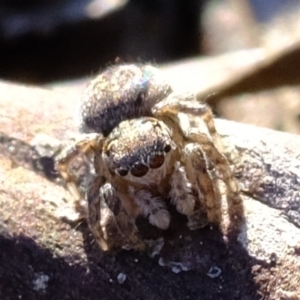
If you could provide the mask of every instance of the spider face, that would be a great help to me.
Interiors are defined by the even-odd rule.
[[[175,154],[176,146],[172,139],[170,129],[163,123],[153,118],[145,117],[143,118],[130,120],[121,122],[109,135],[103,147],[102,159],[112,174],[122,177],[126,180],[133,182],[137,182],[148,185],[158,184],[165,175],[172,159]]]

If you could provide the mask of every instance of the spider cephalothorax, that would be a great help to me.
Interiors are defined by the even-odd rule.
[[[198,101],[190,94],[175,94],[156,68],[149,65],[120,65],[111,67],[93,81],[84,93],[80,113],[80,128],[83,134],[74,144],[67,148],[58,158],[58,167],[73,192],[72,178],[68,172],[69,161],[80,151],[94,156],[95,175],[91,181],[86,194],[89,209],[88,214],[89,225],[96,239],[104,251],[120,247],[139,249],[144,249],[144,243],[139,236],[135,223],[136,218],[140,215],[147,217],[150,223],[162,229],[167,229],[170,222],[170,215],[166,206],[166,199],[170,199],[177,210],[188,217],[188,226],[192,229],[197,229],[205,223],[203,216],[204,211],[208,222],[222,224],[222,202],[219,186],[219,178],[223,181],[225,186],[227,205],[230,220],[235,224],[242,219],[243,210],[237,185],[227,161],[223,154],[221,141],[216,131],[210,108],[205,104]],[[205,130],[198,124],[202,123],[207,126]],[[198,118],[201,122],[194,122]],[[81,197],[77,194],[77,201]]]
[[[166,167],[170,162],[170,153],[172,149],[175,150],[176,146],[172,139],[171,133],[169,129],[164,123],[152,118],[140,118],[122,122],[112,131],[103,147],[105,150],[102,155],[104,161],[111,172],[123,177],[130,181],[140,183],[147,185],[158,184],[166,175]],[[159,172],[153,171],[158,169]]]

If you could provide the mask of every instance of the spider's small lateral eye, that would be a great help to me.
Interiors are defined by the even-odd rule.
[[[164,150],[166,153],[170,152],[172,148],[171,149],[171,145],[167,145],[164,147]]]
[[[134,165],[131,170],[131,174],[136,177],[141,177],[145,175],[148,171],[148,167],[147,166],[143,164],[138,163]]]
[[[162,154],[155,154],[157,155],[153,155],[150,157],[150,161],[149,164],[152,169],[158,168],[162,166],[164,162],[164,155]]]
[[[124,169],[118,169],[116,170],[119,175],[122,176],[126,176],[128,174],[128,170]]]

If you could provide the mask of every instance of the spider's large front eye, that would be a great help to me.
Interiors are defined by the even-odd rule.
[[[164,155],[162,154],[154,154],[156,155],[152,155],[150,158],[149,164],[152,169],[158,168],[163,165],[164,161]]]
[[[131,174],[136,177],[141,177],[145,175],[148,171],[148,167],[147,166],[143,164],[138,163],[134,165],[131,170]]]

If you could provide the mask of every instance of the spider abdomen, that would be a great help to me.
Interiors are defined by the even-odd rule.
[[[173,91],[170,86],[165,80],[158,69],[150,65],[141,65],[129,64],[127,65],[114,65],[108,68],[91,82],[85,90],[80,103],[79,112],[79,128],[82,133],[97,132],[106,136],[122,121],[145,116],[152,116],[151,109],[154,105],[163,99]]]

